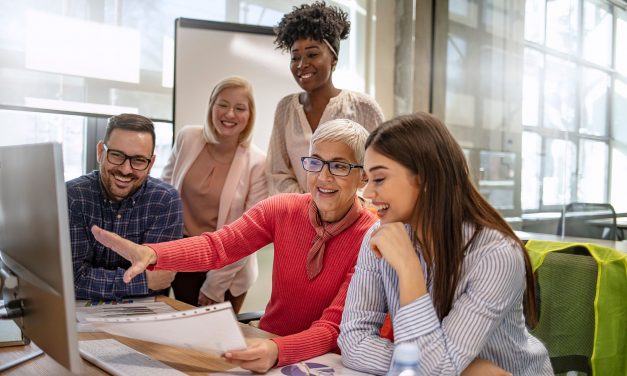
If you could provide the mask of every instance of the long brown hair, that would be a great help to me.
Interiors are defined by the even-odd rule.
[[[475,224],[475,235],[483,228],[492,228],[511,238],[520,245],[525,262],[526,277],[525,312],[528,326],[534,327],[536,322],[535,283],[530,261],[524,245],[511,228],[501,216],[481,195],[473,184],[463,151],[447,128],[439,119],[425,112],[420,112],[415,114],[400,116],[382,124],[371,133],[366,143],[366,148],[371,148],[406,167],[416,175],[421,183],[421,193],[414,209],[411,225],[416,234],[414,241],[418,242],[425,252],[424,256],[434,278],[432,299],[440,321],[447,315],[452,307],[455,290],[460,279],[465,250],[471,245],[463,243],[463,222]]]

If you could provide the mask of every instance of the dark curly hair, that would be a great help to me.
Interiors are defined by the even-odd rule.
[[[293,11],[284,15],[280,22],[274,29],[276,36],[274,43],[278,48],[288,52],[296,40],[308,38],[321,42],[325,40],[331,44],[337,54],[339,54],[340,40],[347,38],[350,30],[350,23],[346,12],[335,6],[327,6],[324,1],[317,1],[311,4],[304,4],[298,7],[293,7]]]

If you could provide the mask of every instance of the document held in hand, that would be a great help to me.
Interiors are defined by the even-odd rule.
[[[131,315],[127,317],[118,317],[104,318],[90,317],[85,319],[98,329],[111,334],[167,345],[191,349],[198,351],[213,353],[219,355],[229,350],[237,350],[246,348],[245,340],[232,310],[230,302],[226,302],[213,305],[182,311],[158,314],[138,315]]]

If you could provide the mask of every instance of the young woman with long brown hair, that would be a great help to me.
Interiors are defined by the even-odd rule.
[[[377,207],[380,220],[364,238],[355,272],[349,289],[338,342],[346,366],[370,373],[384,374],[389,366],[394,344],[378,335],[378,330],[388,310],[392,318],[395,342],[416,342],[422,352],[421,366],[424,375],[460,374],[472,363],[483,359],[488,366],[497,366],[516,375],[553,375],[548,355],[542,343],[529,334],[525,322],[524,306],[529,323],[533,325],[535,314],[534,281],[529,259],[522,243],[501,216],[481,195],[473,185],[462,149],[441,121],[425,112],[399,117],[384,123],[372,132],[366,144],[364,168],[369,181],[363,194]]]

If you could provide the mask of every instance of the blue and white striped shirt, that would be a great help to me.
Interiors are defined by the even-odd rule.
[[[75,293],[77,299],[120,299],[124,297],[148,295],[153,292],[148,289],[145,273],[141,273],[128,284],[124,283],[122,279],[124,272],[131,265],[128,261],[96,241],[90,231],[93,224],[139,244],[162,242],[182,238],[183,222],[182,205],[177,191],[170,185],[151,177],[132,195],[119,203],[111,202],[105,194],[100,182],[100,175],[97,170],[66,183],[68,201]]]
[[[553,375],[547,351],[541,342],[529,334],[526,328],[522,302],[525,288],[525,269],[523,256],[517,244],[494,229],[483,229],[476,237],[466,254],[451,310],[443,320],[439,321],[430,296],[433,286],[430,277],[426,282],[429,293],[400,308],[399,297],[398,277],[394,269],[383,259],[376,258],[369,246],[370,238],[374,230],[380,226],[377,222],[364,237],[355,271],[349,287],[338,339],[344,364],[359,371],[376,374],[385,374],[389,368],[394,344],[378,335],[387,311],[391,313],[395,342],[416,342],[421,350],[421,375],[458,375],[477,357],[488,360],[515,375]],[[463,230],[466,243],[472,236],[475,227],[465,223]],[[421,255],[421,249],[417,246],[416,251],[422,264],[423,274],[427,277],[426,264]],[[411,235],[411,228],[406,224],[407,232]]]

